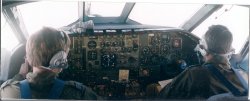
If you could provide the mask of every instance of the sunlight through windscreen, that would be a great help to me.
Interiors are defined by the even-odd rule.
[[[66,1],[62,2],[52,1],[51,2],[47,1],[42,1],[44,2],[37,2],[25,4],[16,7],[20,10],[20,11],[22,15],[24,22],[25,25],[29,34],[33,34],[34,32],[38,30],[44,26],[47,26],[55,28],[59,28],[63,26],[66,26],[72,23],[78,19],[78,2],[74,1],[75,2]]]
[[[135,21],[143,24],[156,25],[161,26],[178,27],[183,24],[187,20],[203,6],[203,4],[169,4],[151,3],[136,3],[129,17],[129,18]]]
[[[125,3],[120,3],[112,2],[106,3],[108,2],[89,2],[91,3],[86,3],[87,5],[86,4],[87,8],[86,6],[87,10],[86,11],[88,16],[93,17],[116,17],[120,16],[125,5]]]

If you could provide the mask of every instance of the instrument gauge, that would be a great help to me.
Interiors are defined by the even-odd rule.
[[[88,51],[88,60],[96,60],[97,58],[97,51]]]
[[[151,48],[151,51],[153,54],[157,54],[159,51],[159,47],[158,46],[154,46]]]
[[[112,44],[113,47],[115,47],[119,46],[119,42],[118,41],[114,41]]]
[[[146,46],[144,47],[143,47],[142,51],[144,55],[146,55],[150,53],[150,48]]]
[[[95,41],[89,41],[88,44],[88,48],[92,49],[96,48],[97,44]]]
[[[166,45],[162,45],[161,48],[161,54],[165,54],[165,55],[169,53],[170,47],[169,45],[165,44]]]

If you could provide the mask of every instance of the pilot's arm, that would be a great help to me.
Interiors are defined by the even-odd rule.
[[[19,81],[24,80],[26,78],[26,74],[31,71],[32,66],[31,68],[27,61],[26,59],[25,61],[21,66],[18,74],[15,75],[12,79],[12,80]]]
[[[189,73],[188,72],[190,71],[185,70],[187,71],[182,72],[181,74],[174,78],[172,82],[165,86],[161,91],[159,96],[161,97],[159,98],[166,99],[173,99],[183,96],[185,96],[188,92],[187,90],[189,89],[188,84],[192,82],[189,77]]]
[[[209,92],[209,88],[206,88],[208,83],[206,82],[208,81],[206,77],[207,76],[202,76],[205,75],[201,73],[205,73],[199,70],[195,70],[191,68],[188,68],[176,77],[174,78],[172,82],[165,86],[161,91],[159,95],[159,98],[162,99],[187,99],[200,98],[201,96],[205,96],[207,95],[202,93],[204,90],[208,92]]]
[[[66,89],[62,92],[61,97],[62,95],[62,99],[69,99],[84,100],[103,100],[101,99],[103,98],[98,95],[90,88],[84,85],[81,85],[83,84],[75,81],[65,81],[65,88],[63,89]]]

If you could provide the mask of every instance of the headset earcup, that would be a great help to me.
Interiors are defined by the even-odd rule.
[[[67,58],[67,53],[63,51],[60,51],[58,52],[52,57],[50,61],[50,65],[49,68],[59,68],[66,69],[68,67]]]

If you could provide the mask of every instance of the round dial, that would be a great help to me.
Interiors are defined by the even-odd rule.
[[[165,44],[166,45],[162,45],[161,48],[161,54],[163,54],[167,55],[169,53],[170,47],[169,45]]]
[[[96,48],[97,44],[95,41],[89,41],[88,44],[88,48],[92,49],[95,48]]]
[[[160,42],[160,38],[158,36],[155,36],[151,37],[151,44],[154,45],[158,45]]]
[[[144,55],[146,55],[150,53],[150,48],[146,46],[144,47],[143,47],[142,51]]]
[[[151,46],[151,51],[153,54],[157,54],[159,51],[159,47],[157,46],[153,46],[152,48]]]
[[[119,42],[118,41],[114,41],[112,44],[113,47],[115,47],[119,46]]]
[[[114,54],[105,54],[101,56],[101,63],[102,67],[107,68],[111,67],[115,67],[116,65],[117,56]]]

